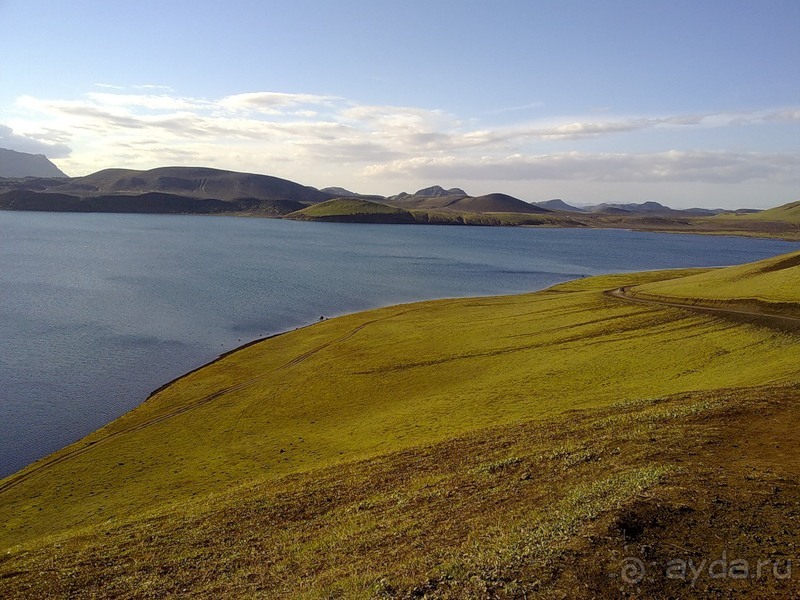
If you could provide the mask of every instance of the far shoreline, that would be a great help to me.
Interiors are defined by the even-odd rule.
[[[667,226],[661,227],[647,224],[627,223],[598,223],[596,218],[585,215],[566,213],[553,215],[554,221],[537,223],[489,222],[437,221],[418,221],[412,222],[385,220],[361,220],[359,215],[347,215],[330,218],[295,218],[289,215],[272,214],[251,212],[227,212],[211,213],[189,212],[121,211],[80,211],[58,210],[36,210],[0,208],[0,212],[89,215],[133,215],[217,217],[259,219],[267,219],[281,221],[359,225],[426,226],[459,227],[489,227],[532,229],[615,230],[669,234],[733,237],[782,241],[800,244],[800,226],[791,231],[760,231],[756,229],[733,230],[729,229],[685,229]],[[473,217],[502,218],[504,214],[508,218],[524,216],[516,213],[471,213]],[[588,222],[583,221],[559,222],[560,218],[571,220],[573,217],[588,218]],[[680,222],[693,223],[692,218]],[[459,213],[452,213],[455,218]]]

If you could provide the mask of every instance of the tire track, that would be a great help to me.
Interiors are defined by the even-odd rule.
[[[694,311],[714,313],[731,316],[731,315],[752,317],[761,320],[773,321],[779,324],[797,326],[800,322],[800,317],[794,317],[786,315],[781,315],[769,313],[762,311],[755,311],[727,308],[707,306],[696,304],[684,304],[677,302],[671,302],[664,300],[654,300],[631,296],[628,292],[629,286],[622,287],[605,291],[604,294],[610,297],[636,303],[648,305],[682,309]]]

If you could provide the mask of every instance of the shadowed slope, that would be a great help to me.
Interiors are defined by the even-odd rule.
[[[510,213],[533,214],[549,214],[551,211],[505,194],[497,193],[485,195],[484,196],[463,198],[452,203],[446,207],[450,210],[454,210],[467,212],[486,213]]]
[[[233,200],[241,198],[252,198],[264,200],[291,200],[303,202],[320,202],[330,199],[332,195],[297,183],[271,176],[236,172],[197,167],[164,167],[143,171],[124,169],[108,169],[83,177],[72,179],[67,187],[93,194],[161,192],[203,198],[210,198],[224,200]]]

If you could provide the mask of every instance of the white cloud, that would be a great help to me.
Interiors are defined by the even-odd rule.
[[[595,182],[676,182],[739,183],[751,181],[768,181],[782,183],[800,183],[800,154],[756,154],[725,152],[668,151],[660,153],[631,154],[627,153],[583,153],[573,152],[542,155],[513,155],[501,158],[493,157],[465,158],[454,156],[435,158],[415,158],[370,166],[367,171],[373,176],[408,177],[436,180],[497,180],[502,181],[571,180]]]
[[[658,140],[659,130],[713,132],[726,128],[781,123],[791,126],[800,121],[800,109],[794,106],[765,111],[619,116],[598,114],[527,121],[501,127],[477,126],[445,111],[390,105],[366,105],[330,95],[254,92],[209,99],[183,97],[155,85],[117,89],[106,84],[76,100],[46,99],[25,96],[18,98],[13,118],[6,122],[14,131],[0,129],[0,139],[14,139],[18,149],[29,148],[61,160],[59,166],[71,173],[87,173],[107,167],[147,168],[167,164],[195,164],[270,173],[314,184],[314,173],[336,178],[319,184],[345,184],[347,179],[374,182],[373,191],[380,182],[406,178],[423,180],[520,182],[548,181],[604,183],[693,182],[716,184],[769,181],[770,185],[797,185],[800,168],[798,153],[767,154],[680,149],[656,152],[574,152],[586,141],[608,140],[620,149],[627,134],[647,131],[650,140]],[[676,137],[672,134],[669,147],[675,148]]]
[[[283,113],[285,109],[300,106],[330,106],[342,99],[330,96],[306,94],[296,94],[272,92],[253,92],[251,93],[244,93],[223,97],[218,103],[220,107],[234,111],[254,111],[270,115]]]
[[[213,105],[209,102],[195,99],[169,96],[165,94],[132,94],[93,92],[86,95],[89,101],[99,106],[111,107],[140,108],[152,110],[203,110]]]
[[[42,154],[51,159],[65,158],[71,155],[71,148],[64,143],[65,139],[63,132],[45,129],[26,135],[17,134],[11,127],[0,124],[0,148],[8,149],[33,154]]]
[[[134,90],[151,90],[172,91],[174,90],[170,86],[155,84],[145,84],[125,86],[99,82],[94,84],[95,87],[106,89],[121,90],[131,89]]]

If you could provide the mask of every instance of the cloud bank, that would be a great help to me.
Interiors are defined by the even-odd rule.
[[[71,153],[70,147],[63,143],[68,138],[60,132],[45,129],[30,135],[17,135],[11,127],[0,124],[0,147],[7,149],[33,154],[43,154],[49,158],[57,159],[69,157]]]
[[[374,176],[419,177],[431,179],[496,180],[500,181],[577,180],[592,182],[697,182],[734,184],[752,181],[769,181],[777,183],[800,183],[800,154],[765,154],[700,151],[668,151],[660,153],[624,154],[567,152],[536,156],[515,155],[498,159],[493,157],[474,160],[451,156],[433,159],[417,158],[392,162],[369,168]]]
[[[800,108],[790,107],[761,111],[663,115],[564,117],[493,126],[427,108],[364,104],[336,96],[260,91],[236,94],[214,99],[183,97],[162,86],[141,86],[127,90],[103,85],[77,99],[63,100],[24,96],[17,99],[13,120],[0,128],[0,146],[48,155],[73,173],[87,173],[111,166],[146,168],[169,164],[199,164],[293,177],[301,181],[339,184],[349,181],[373,182],[375,188],[383,182],[404,179],[436,181],[516,181],[522,183],[546,180],[629,183],[659,183],[670,182],[714,184],[768,183],[773,186],[800,184],[800,152],[761,152],[680,147],[673,142],[685,133],[713,138],[720,131],[799,126]],[[624,151],[625,140],[645,137],[657,146],[663,131],[665,141],[658,150]]]

